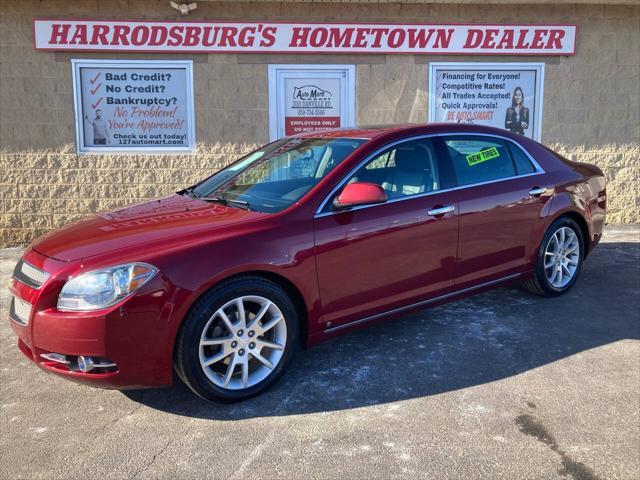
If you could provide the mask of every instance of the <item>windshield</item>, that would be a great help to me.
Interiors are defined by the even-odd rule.
[[[359,146],[367,140],[340,138],[284,138],[259,149],[242,158],[199,184],[189,192],[196,198],[224,203],[231,206],[269,213],[281,211],[297,201]]]

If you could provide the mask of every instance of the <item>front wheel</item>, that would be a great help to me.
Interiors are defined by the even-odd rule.
[[[286,292],[274,283],[260,277],[244,277],[219,285],[199,299],[189,313],[178,335],[175,358],[175,368],[178,375],[195,393],[208,400],[230,402],[243,400],[259,394],[271,386],[283,373],[297,347],[298,322],[296,309]]]
[[[566,292],[574,285],[580,272],[584,256],[584,241],[581,229],[571,218],[561,217],[552,224],[547,231],[539,248],[535,270],[532,278],[523,283],[524,288],[535,294],[547,296],[557,296]]]

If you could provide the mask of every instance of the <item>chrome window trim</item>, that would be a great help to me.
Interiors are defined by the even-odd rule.
[[[323,200],[315,212],[314,218],[318,218],[348,211],[352,211],[369,208],[426,196],[458,190],[520,178],[538,175],[546,173],[540,165],[526,149],[513,139],[501,135],[482,133],[437,133],[417,135],[394,141],[383,146],[373,152],[367,156],[345,175],[345,176],[330,192]],[[340,188],[361,168],[368,162],[384,151],[396,145],[407,142],[441,136],[478,136],[494,138],[509,142],[522,151],[532,163],[536,171],[528,174],[518,175],[482,182],[466,185],[462,185],[430,192],[426,192],[394,198],[383,203],[360,206],[338,212],[330,211],[322,212],[327,203]]]

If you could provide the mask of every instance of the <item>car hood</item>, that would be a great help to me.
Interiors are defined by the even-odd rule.
[[[126,248],[148,245],[164,239],[186,239],[215,230],[226,229],[233,225],[262,217],[266,214],[225,206],[218,203],[210,203],[175,194],[166,198],[155,200],[113,211],[94,215],[56,230],[37,239],[32,246],[34,250],[44,255],[58,260],[69,261],[105,254]]]

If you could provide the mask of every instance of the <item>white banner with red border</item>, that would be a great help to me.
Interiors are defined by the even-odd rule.
[[[577,26],[573,25],[504,25],[410,24],[273,22],[163,21],[77,20],[67,19],[33,19],[34,43],[37,50],[160,52],[193,53],[273,53],[400,54],[495,55],[575,55]]]

